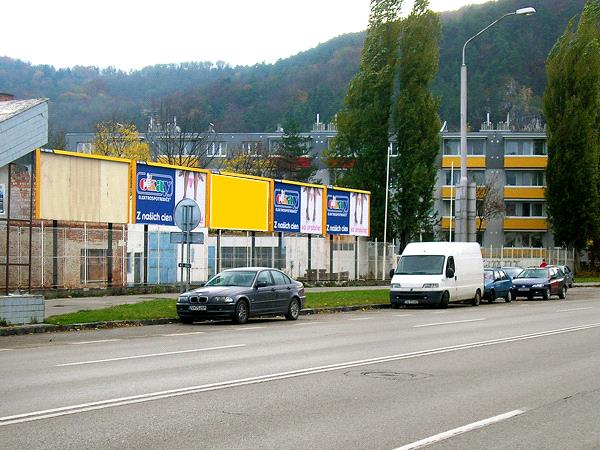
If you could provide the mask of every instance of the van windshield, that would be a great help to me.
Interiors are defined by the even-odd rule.
[[[442,274],[445,258],[443,255],[414,255],[409,256],[403,256],[401,257],[397,268],[395,274],[404,275],[433,275]]]

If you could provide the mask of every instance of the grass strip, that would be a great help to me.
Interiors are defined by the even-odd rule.
[[[176,317],[176,301],[172,299],[156,299],[133,304],[128,304],[94,310],[87,310],[48,317],[44,322],[59,325],[124,320],[145,320]],[[316,308],[389,303],[389,290],[383,289],[381,290],[347,291],[336,291],[307,293],[305,308]]]

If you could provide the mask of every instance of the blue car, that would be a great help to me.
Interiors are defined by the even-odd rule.
[[[511,302],[514,297],[513,286],[513,282],[510,276],[500,269],[484,269],[484,293],[483,298],[487,300],[489,303],[493,303],[496,298],[503,298],[507,302]]]

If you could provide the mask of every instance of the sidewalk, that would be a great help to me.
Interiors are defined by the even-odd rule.
[[[86,310],[100,309],[125,304],[132,304],[159,298],[164,299],[176,299],[179,293],[162,293],[160,294],[122,295],[118,296],[86,297],[51,299],[45,300],[45,317]],[[390,288],[388,284],[379,286],[363,286],[341,287],[325,287],[305,288],[305,292],[347,291],[366,290],[378,290]]]

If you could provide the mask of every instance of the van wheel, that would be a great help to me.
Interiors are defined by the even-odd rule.
[[[479,306],[481,301],[481,294],[480,290],[477,290],[473,299],[471,303],[472,306]]]
[[[439,308],[447,308],[449,303],[449,294],[446,290],[442,295],[439,306],[441,307]]]

